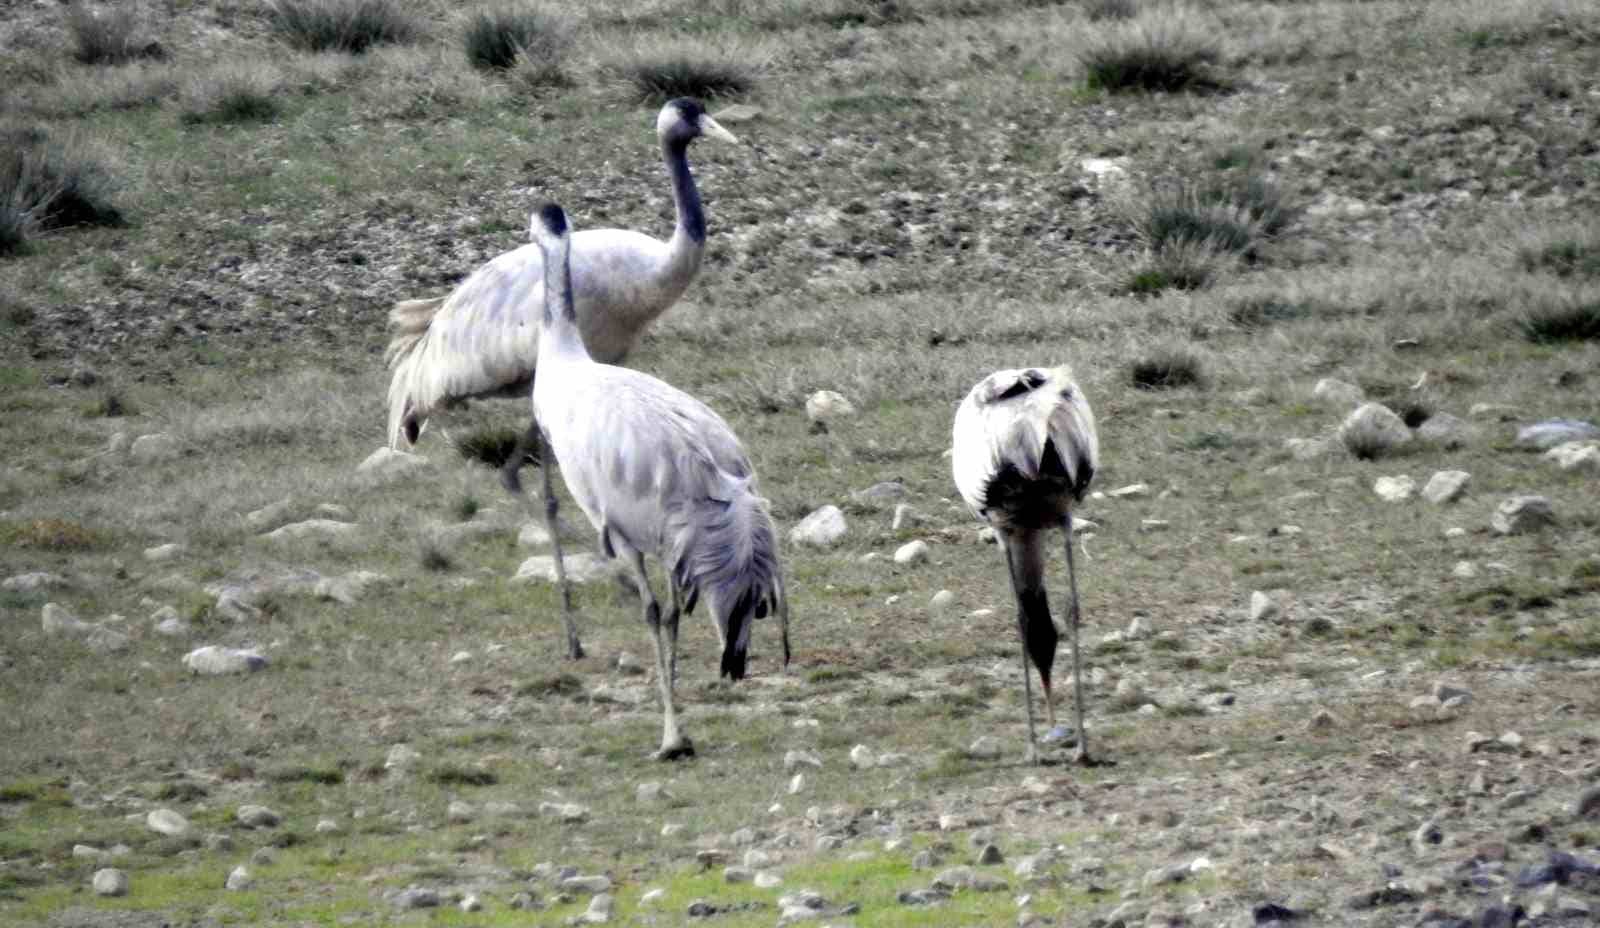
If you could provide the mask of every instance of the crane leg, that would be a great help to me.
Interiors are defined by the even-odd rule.
[[[668,646],[668,667],[674,686],[676,682],[676,656],[679,619],[681,615],[681,598],[680,591],[676,583],[669,577],[668,585],[671,595],[671,607],[665,622],[666,641]]]
[[[1005,553],[1009,577],[1017,607],[1017,615],[1019,626],[1019,640],[1021,652],[1021,667],[1024,685],[1025,705],[1028,728],[1028,743],[1025,757],[1026,763],[1035,763],[1039,760],[1031,693],[1031,674],[1026,639],[1027,620],[1022,602],[1015,560],[1012,553],[1009,537],[1002,537],[1001,546]]]
[[[658,689],[663,709],[663,730],[661,747],[653,756],[658,760],[667,761],[695,755],[693,744],[678,728],[673,698],[672,645],[669,639],[676,633],[668,628],[664,629],[659,605],[649,584],[642,553],[629,547],[616,551],[630,568],[643,599],[643,616],[655,646]],[[675,626],[676,618],[675,614],[668,619],[668,626]]]
[[[1064,521],[1066,558],[1068,567],[1071,599],[1071,627],[1074,673],[1074,703],[1077,744],[1073,757],[1074,762],[1088,766],[1095,765],[1087,749],[1087,733],[1084,722],[1083,673],[1080,642],[1080,616],[1078,590],[1076,584],[1073,551],[1073,521],[1070,511]]]
[[[503,487],[514,496],[521,496],[523,492],[520,476],[520,471],[529,451],[536,448],[540,467],[544,468],[548,460],[537,421],[533,420],[525,432],[519,436],[510,455],[502,465],[499,474]]]
[[[539,453],[546,526],[551,539],[554,562],[562,600],[563,618],[567,640],[569,658],[575,660],[585,657],[577,632],[570,586],[565,570],[559,530],[558,504],[553,488],[550,473],[553,462],[545,445],[542,432],[535,423],[531,430]],[[516,491],[520,495],[520,483]]]

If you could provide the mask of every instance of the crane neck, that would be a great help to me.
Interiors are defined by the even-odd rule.
[[[577,323],[570,269],[570,236],[563,236],[558,242],[544,245],[544,307],[540,337],[540,354],[548,348],[556,355],[577,358],[589,358]]]
[[[674,201],[677,215],[677,224],[674,236],[674,244],[697,250],[703,247],[706,234],[706,221],[699,193],[689,167],[687,156],[688,140],[664,139],[662,143],[663,158],[672,181]],[[680,244],[677,240],[681,237],[687,240]]]

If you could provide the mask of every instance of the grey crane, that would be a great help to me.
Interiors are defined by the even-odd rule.
[[[395,333],[386,352],[392,375],[388,393],[390,446],[400,450],[415,443],[427,418],[437,411],[480,397],[525,397],[534,377],[544,295],[542,252],[531,243],[487,261],[445,297],[403,301],[392,309],[389,322]],[[677,221],[671,238],[664,242],[640,232],[622,229],[585,230],[573,236],[571,258],[578,326],[590,355],[605,363],[621,363],[638,341],[644,329],[682,295],[698,271],[705,247],[706,222],[701,200],[686,157],[692,141],[707,134],[733,143],[739,141],[705,112],[699,101],[682,97],[668,102],[658,114],[656,129],[664,162],[671,180]],[[520,493],[519,467],[534,444],[534,425],[530,424],[502,469],[501,480],[512,493]]]
[[[678,617],[705,598],[722,642],[720,673],[736,681],[745,677],[752,620],[778,614],[786,667],[789,660],[788,611],[775,531],[766,501],[758,495],[754,468],[735,434],[722,418],[699,400],[647,374],[595,361],[586,347],[575,310],[569,258],[576,240],[560,207],[547,203],[533,217],[530,232],[544,254],[544,301],[532,402],[540,442],[551,450],[571,494],[598,533],[602,551],[626,565],[641,595],[643,615],[655,648],[657,681],[663,712],[663,735],[656,757],[665,760],[694,755],[693,743],[679,728],[673,701]],[[646,554],[662,561],[672,604],[664,618],[646,572]],[[556,503],[545,462],[545,511],[554,538]],[[575,638],[570,598],[563,594],[569,637]]]
[[[1071,602],[1070,621],[1073,649],[1077,745],[1074,760],[1091,763],[1083,720],[1082,665],[1079,644],[1079,606],[1072,547],[1072,509],[1083,497],[1099,464],[1098,438],[1093,413],[1067,366],[995,371],[976,384],[958,407],[953,426],[952,465],[954,480],[965,503],[994,527],[1006,558],[1022,642],[1022,667],[1029,736],[1028,759],[1038,760],[1029,668],[1030,659],[1041,676],[1050,727],[1056,726],[1050,676],[1058,637],[1049,610],[1044,580],[1046,532],[1059,526],[1065,533]]]

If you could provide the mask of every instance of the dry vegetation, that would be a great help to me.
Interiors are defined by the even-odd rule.
[[[533,876],[543,860],[612,875],[624,924],[648,887],[666,887],[661,924],[676,923],[694,897],[729,906],[715,925],[772,925],[776,893],[702,872],[693,853],[750,826],[780,855],[785,891],[812,886],[872,924],[1014,923],[1019,891],[1037,914],[1084,925],[1118,907],[1234,925],[1271,900],[1324,924],[1413,924],[1428,906],[1473,917],[1482,901],[1457,887],[1373,910],[1346,908],[1393,861],[1421,885],[1489,842],[1509,842],[1513,868],[1558,847],[1595,857],[1600,827],[1570,814],[1578,791],[1595,785],[1600,648],[1600,499],[1595,480],[1512,447],[1516,426],[1556,415],[1600,422],[1600,16],[1586,0],[1324,2],[941,0],[616,0],[564,3],[201,2],[10,7],[0,47],[0,575],[52,571],[62,587],[0,591],[0,924],[369,923],[402,917],[384,895],[411,883],[482,894],[485,912],[440,914],[439,923],[556,924],[584,908]],[[789,550],[798,665],[782,675],[764,627],[749,682],[718,684],[704,619],[685,625],[681,709],[702,756],[672,768],[645,761],[658,725],[651,687],[613,667],[620,650],[650,658],[634,609],[603,584],[580,592],[588,661],[564,662],[553,590],[511,584],[522,517],[489,469],[526,404],[481,404],[424,438],[427,470],[384,484],[354,472],[383,437],[385,315],[393,300],[442,293],[485,259],[522,243],[529,207],[553,197],[583,226],[669,230],[670,196],[651,129],[658,99],[681,92],[761,109],[732,128],[747,144],[693,150],[712,231],[702,275],[630,360],[719,409],[745,440],[784,527],[826,502],[844,506],[853,531],[837,550]],[[1084,585],[1091,722],[1114,769],[1020,767],[1022,708],[1004,567],[955,503],[943,453],[955,404],[980,375],[1003,365],[1071,362],[1098,412],[1106,467],[1097,487],[1149,483],[1149,496],[1091,502]],[[1311,398],[1321,377],[1345,379],[1414,421],[1489,406],[1461,448],[1421,444],[1400,456],[1295,458],[1283,439],[1327,437],[1345,411]],[[894,901],[931,878],[908,867],[916,849],[966,863],[969,831],[939,832],[942,813],[982,819],[1010,856],[1062,847],[1047,876],[923,909]],[[293,588],[265,594],[253,619],[230,618],[207,583],[305,569],[387,575],[351,603]],[[334,503],[362,527],[348,538],[283,545],[263,540],[242,515],[287,497],[294,520]],[[1450,507],[1378,501],[1375,477],[1469,470],[1470,494]],[[263,647],[271,667],[247,677],[191,678],[179,656],[210,642]],[[1519,492],[1549,496],[1559,523],[1538,535],[1498,537],[1486,528],[1497,502]],[[73,846],[121,844],[131,894],[101,900]],[[46,601],[127,634],[124,651],[40,630]],[[162,804],[233,840],[232,851],[154,834],[135,816]],[[900,478],[923,521],[900,529],[849,491]],[[860,414],[817,435],[802,408],[818,388],[846,394]],[[1450,721],[1407,708],[1441,679],[1476,696]],[[162,431],[178,438],[174,457],[137,461],[110,441]],[[854,743],[911,756],[906,766],[855,773],[844,759]],[[1521,733],[1521,754],[1465,754],[1466,731]],[[1181,883],[1144,886],[1146,872],[1202,855],[1217,868]],[[825,759],[792,797],[782,755],[795,747]],[[221,891],[227,872],[271,844],[251,891]],[[272,805],[285,824],[253,832],[233,822],[240,803]],[[903,569],[882,556],[915,537],[933,545],[929,563]],[[533,815],[542,800],[591,806],[581,825]],[[1279,619],[1246,618],[1253,590],[1280,596]],[[151,631],[161,605],[192,625],[176,640]],[[422,754],[411,774],[384,769],[397,742]],[[1418,853],[1409,838],[1430,817],[1447,837]],[[1001,761],[966,753],[979,734],[1000,739]],[[661,780],[671,801],[637,803],[636,785]],[[176,561],[146,561],[147,547],[186,544]],[[534,914],[507,908],[527,888],[547,907]],[[446,817],[457,798],[480,810],[472,823]],[[1106,639],[1138,618],[1152,637]],[[529,814],[493,817],[489,802],[518,802]],[[942,587],[959,606],[927,607]]]

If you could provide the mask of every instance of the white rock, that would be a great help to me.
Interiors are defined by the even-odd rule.
[[[1541,449],[1550,449],[1566,443],[1590,441],[1600,439],[1600,428],[1584,421],[1569,419],[1551,419],[1519,429],[1515,442],[1518,447]]]
[[[1535,531],[1555,523],[1555,515],[1549,499],[1542,496],[1514,496],[1499,504],[1491,519],[1491,527],[1497,534],[1517,534]]]
[[[1448,449],[1454,449],[1473,442],[1478,438],[1478,428],[1472,424],[1448,413],[1439,413],[1431,416],[1418,427],[1414,437],[1424,442]]]
[[[0,589],[11,592],[35,592],[46,589],[67,587],[69,583],[66,578],[56,574],[45,572],[31,572],[12,576],[0,583]]]
[[[150,617],[155,632],[166,637],[178,637],[188,634],[190,630],[190,625],[182,619],[175,608],[169,605],[156,610]]]
[[[1474,563],[1470,561],[1462,560],[1457,562],[1452,569],[1452,576],[1461,579],[1471,579],[1478,576],[1478,570]]]
[[[575,803],[565,803],[541,802],[539,808],[540,813],[566,823],[576,823],[584,821],[588,818],[589,812],[588,807]],[[602,888],[609,888],[609,884]]]
[[[472,805],[462,800],[452,800],[447,807],[447,821],[454,824],[462,824],[469,823],[474,820],[476,811]]]
[[[111,435],[107,443],[106,450],[108,454],[115,455],[121,454],[127,450],[129,443],[129,439],[126,433],[122,432],[116,432]]]
[[[640,897],[639,901],[641,905],[646,906],[656,905],[665,895],[665,890],[660,888],[655,888],[646,891]]]
[[[563,564],[568,581],[575,584],[586,584],[611,576],[615,565],[595,552],[584,551],[574,553],[564,553]],[[557,583],[554,555],[535,555],[523,560],[517,572],[511,579],[513,583],[525,583],[536,582]]]
[[[822,548],[830,547],[842,540],[849,529],[843,513],[838,507],[830,504],[817,509],[792,528],[789,534],[791,544],[815,546]]]
[[[985,607],[973,610],[967,614],[969,618],[978,619],[988,618],[996,614],[994,609]]]
[[[812,394],[806,401],[805,407],[807,416],[810,421],[824,424],[853,416],[857,412],[848,399],[838,392],[830,390],[821,390]]]
[[[459,665],[472,662],[473,657],[472,653],[468,651],[458,651],[452,655],[449,661],[450,665]]]
[[[400,743],[391,747],[386,756],[385,769],[389,770],[404,769],[410,767],[417,761],[421,759],[421,754],[406,744]]]
[[[1322,457],[1328,454],[1331,449],[1331,443],[1326,439],[1288,438],[1283,441],[1284,447],[1294,459],[1304,461]]]
[[[943,610],[952,606],[956,600],[955,594],[951,591],[946,589],[942,589],[934,594],[930,601],[930,607],[936,610]]]
[[[1397,476],[1379,476],[1373,484],[1373,492],[1382,499],[1389,502],[1401,502],[1409,499],[1414,495],[1416,488],[1415,481],[1407,474]]]
[[[1151,490],[1149,484],[1137,483],[1106,491],[1105,496],[1112,499],[1133,498],[1142,498],[1150,496]]]
[[[1552,448],[1544,453],[1543,458],[1556,464],[1563,470],[1577,470],[1593,474],[1600,474],[1600,443],[1592,442],[1566,442]]]
[[[129,881],[126,873],[121,870],[113,868],[105,868],[96,871],[92,878],[92,889],[98,896],[114,897],[126,895],[129,887]]]
[[[171,836],[181,836],[187,834],[191,828],[189,821],[182,815],[172,810],[164,808],[157,808],[146,814],[146,824],[151,830]]]
[[[389,576],[365,570],[356,570],[339,577],[324,577],[317,581],[312,588],[312,594],[319,599],[336,601],[346,605],[355,604],[369,589],[389,582]]]
[[[331,819],[324,818],[319,820],[314,827],[314,833],[323,834],[337,833],[341,829],[338,823]]]
[[[866,745],[856,744],[849,753],[851,765],[858,769],[869,769],[876,764],[876,756]]]
[[[1169,520],[1147,518],[1140,521],[1140,532],[1153,532],[1164,531],[1170,528],[1171,524]]]
[[[358,465],[357,472],[376,477],[391,477],[402,476],[426,465],[428,458],[384,447],[376,450]]]
[[[182,442],[175,436],[168,433],[153,433],[140,436],[134,440],[130,449],[130,456],[136,460],[149,461],[157,461],[168,460],[176,457],[182,452]]]
[[[897,564],[906,565],[911,565],[919,563],[927,559],[929,554],[929,546],[923,540],[914,540],[901,546],[894,552],[893,559]]]
[[[972,742],[967,749],[968,757],[979,760],[997,760],[1001,755],[1001,748],[998,742],[992,735],[982,735]]]
[[[121,652],[129,646],[130,640],[127,635],[113,629],[102,627],[94,627],[89,633],[86,640],[89,648],[94,651],[101,653]]]
[[[281,817],[278,813],[266,806],[251,804],[242,805],[236,810],[235,817],[240,824],[248,828],[266,828],[275,827],[281,822]]]
[[[791,778],[788,785],[788,793],[795,796],[805,789],[806,779],[804,773],[795,773]]]
[[[1410,430],[1399,416],[1382,404],[1369,401],[1360,406],[1345,419],[1339,430],[1339,438],[1348,450],[1360,457],[1376,457],[1414,440]]]
[[[1251,621],[1259,621],[1274,618],[1281,612],[1280,607],[1276,600],[1264,591],[1257,590],[1252,592],[1249,609]]]
[[[986,525],[979,528],[977,532],[977,539],[980,544],[998,544],[998,536],[996,530],[991,526]]]
[[[62,606],[52,602],[45,604],[42,610],[41,625],[44,632],[51,634],[61,633],[86,635],[99,627],[91,623],[83,622]]]
[[[905,484],[897,480],[880,482],[862,490],[851,492],[851,500],[859,505],[875,508],[881,508],[895,501],[907,496],[909,492]]]
[[[898,531],[923,521],[916,511],[909,504],[901,503],[895,506],[891,527],[893,531]]]
[[[533,521],[523,524],[518,534],[517,543],[520,547],[542,548],[551,546],[552,540],[550,534],[544,523]]]
[[[212,645],[192,650],[182,658],[182,663],[194,673],[208,675],[236,674],[257,671],[268,665],[267,658],[255,651]]]
[[[71,854],[74,859],[99,860],[106,856],[104,852],[100,849],[92,846],[80,844],[75,844],[72,849]]]
[[[350,537],[360,529],[359,524],[328,519],[311,519],[285,525],[264,534],[260,537],[274,542],[297,541],[312,539],[329,539]]]
[[[187,551],[186,546],[178,543],[167,543],[145,549],[143,555],[146,560],[152,562],[164,562],[174,560]]]
[[[288,520],[295,506],[292,497],[286,497],[261,508],[248,512],[244,517],[245,525],[253,531],[259,533],[278,527]]]
[[[243,891],[252,888],[254,884],[254,879],[246,866],[240,865],[231,870],[225,881],[225,889],[232,891]]]
[[[776,888],[782,884],[782,878],[777,874],[771,871],[763,870],[756,873],[753,880],[753,884],[756,888],[765,889]]]
[[[1486,418],[1496,419],[1500,421],[1512,421],[1518,416],[1515,407],[1505,404],[1479,402],[1472,405],[1468,411],[1468,416],[1473,419]]]
[[[609,892],[613,884],[609,877],[603,874],[595,874],[593,875],[574,875],[561,880],[559,884],[561,888],[570,892],[581,892],[593,894],[599,894]]]
[[[1431,503],[1440,504],[1455,501],[1463,495],[1470,480],[1470,474],[1464,471],[1453,470],[1435,472],[1429,479],[1422,491],[1422,497]]]
[[[783,764],[785,771],[792,771],[800,767],[810,767],[819,770],[822,766],[822,760],[810,752],[795,750],[789,750],[785,755]]]
[[[1317,382],[1312,391],[1314,397],[1331,405],[1343,408],[1353,408],[1360,405],[1365,399],[1364,394],[1360,387],[1334,378],[1323,378]]]
[[[480,897],[473,893],[469,893],[462,897],[458,905],[459,910],[466,913],[482,911],[483,905]]]

